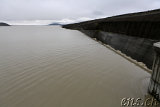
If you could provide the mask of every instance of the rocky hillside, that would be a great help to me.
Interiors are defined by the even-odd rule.
[[[10,25],[6,23],[0,22],[0,26],[10,26]]]

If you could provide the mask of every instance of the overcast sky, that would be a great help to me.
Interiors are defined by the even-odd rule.
[[[149,10],[160,8],[160,0],[0,0],[0,20],[13,21],[17,20],[22,21],[31,20],[35,20],[38,22],[37,20],[52,20],[65,22],[80,21],[98,18],[111,16],[121,14],[127,13],[134,12]]]

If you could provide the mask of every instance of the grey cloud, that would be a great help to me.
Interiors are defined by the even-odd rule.
[[[57,20],[70,19],[74,20],[82,18],[82,17],[95,18],[105,16],[103,17],[111,16],[119,14],[134,12],[147,10],[159,8],[160,4],[160,0],[1,0],[0,3],[0,20]]]
[[[102,11],[93,11],[93,15],[98,16],[104,15]]]

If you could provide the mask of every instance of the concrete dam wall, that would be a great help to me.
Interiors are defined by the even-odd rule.
[[[143,62],[147,67],[151,69],[152,67],[154,54],[155,54],[153,47],[153,43],[158,42],[160,39],[160,13],[160,9],[156,9],[158,10],[155,10],[144,12],[135,13],[122,15],[106,18],[83,22],[74,24],[65,25],[62,27],[72,29],[79,30],[87,35],[100,41],[111,46],[112,47],[117,50],[119,50],[123,53],[140,62]]]
[[[160,22],[156,22],[144,21],[141,22],[137,21],[124,21],[116,22],[118,21],[114,21],[112,22],[100,22],[96,24],[93,23],[88,25],[82,25],[81,28],[87,30],[98,30],[107,32],[111,32],[115,33],[122,34],[130,36],[144,38],[153,39],[155,40],[160,39],[160,29],[159,31],[160,26]]]
[[[111,33],[102,31],[88,30],[81,30],[81,32],[82,32],[89,36],[93,38],[95,38],[99,41],[100,41],[105,44],[109,45],[113,48],[117,50],[119,50],[123,53],[132,58],[137,60],[139,62],[143,62],[147,67],[151,69],[152,67],[154,56],[155,52],[154,54],[153,42],[154,44],[156,41],[149,39],[134,37],[123,35],[115,33]]]
[[[158,42],[154,44],[155,55],[152,71],[153,71],[151,77],[149,86],[148,90],[150,94],[152,94],[159,102],[160,100],[160,42]]]

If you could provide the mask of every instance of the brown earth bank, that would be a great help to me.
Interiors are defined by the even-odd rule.
[[[160,25],[160,9],[156,9],[156,10],[147,11],[143,12],[133,13],[115,16],[106,18],[93,20],[79,23],[65,25],[62,27],[72,29],[79,30],[91,37],[96,39],[104,43],[109,45],[115,49],[121,51],[125,54],[140,62],[143,62],[147,67],[151,69],[153,61],[154,52],[153,43],[154,43],[160,40],[160,29],[159,31]]]

